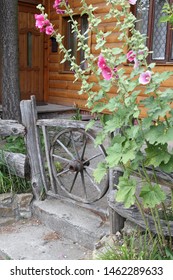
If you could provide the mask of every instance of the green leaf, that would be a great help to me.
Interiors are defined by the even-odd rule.
[[[148,166],[153,165],[154,167],[158,167],[163,161],[166,165],[170,159],[171,155],[168,153],[167,148],[167,144],[163,145],[156,145],[158,146],[150,145],[148,143],[148,147],[145,150],[146,154],[146,158],[145,165]]]
[[[157,205],[158,205],[166,199],[166,195],[162,189],[161,189],[160,185],[156,184],[153,186],[146,184],[141,188],[140,197],[142,198],[144,207],[148,207],[153,208]]]
[[[102,144],[105,139],[107,135],[102,131],[98,133],[95,140],[95,144],[98,145]]]
[[[135,198],[136,186],[136,180],[122,177],[119,178],[118,190],[115,198],[117,202],[122,202],[126,208],[128,208],[135,203]]]
[[[159,166],[159,168],[163,171],[167,173],[172,173],[173,171],[173,157],[171,154],[169,161],[166,163],[162,162]]]
[[[86,131],[90,129],[94,126],[95,122],[95,120],[90,120],[86,126]]]
[[[168,142],[168,141],[172,141],[173,131],[173,127],[171,127],[167,128],[163,123],[156,126],[151,126],[149,131],[147,132],[146,133],[145,137],[147,141],[151,144],[157,143],[164,144]]]
[[[124,51],[120,48],[112,48],[111,50],[113,55],[116,55],[122,53]]]
[[[93,174],[96,181],[96,182],[100,183],[103,178],[107,172],[107,166],[105,162],[100,162],[97,166],[97,168],[95,169]]]
[[[137,149],[138,146],[137,146],[135,141],[128,141],[125,143],[125,147],[124,145],[123,150],[122,161],[125,165],[129,160],[133,160],[135,158]]]
[[[122,144],[120,143],[116,143],[111,147],[107,148],[107,152],[108,156],[107,155],[106,160],[109,165],[109,167],[113,167],[117,166],[120,162],[122,155]]]

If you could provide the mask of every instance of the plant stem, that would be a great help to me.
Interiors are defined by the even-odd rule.
[[[139,210],[141,214],[145,224],[146,228],[146,230],[149,234],[149,236],[152,243],[153,241],[153,236],[151,230],[150,230],[148,222],[145,216],[145,214],[141,204],[139,200],[135,194],[135,196],[136,202]]]

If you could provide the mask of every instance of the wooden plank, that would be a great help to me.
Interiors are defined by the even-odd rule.
[[[40,139],[39,135],[38,128],[36,125],[37,116],[36,109],[36,103],[34,95],[33,97],[32,95],[31,100],[25,100],[21,101],[20,105],[21,109],[22,121],[26,128],[27,132],[25,139],[27,148],[28,155],[30,163],[31,169],[31,182],[34,195],[36,199],[40,199],[41,193],[43,189],[46,184],[46,177],[45,175],[42,154],[40,144]]]
[[[0,123],[0,136],[8,136],[13,135],[11,136],[25,135],[25,128],[21,123],[20,125],[17,121],[11,120],[2,120],[1,118]]]
[[[54,193],[57,193],[56,183],[52,173],[51,161],[50,154],[50,142],[48,132],[46,126],[42,126],[42,130],[45,144],[45,151],[47,162],[49,174],[51,187],[51,191],[52,189]],[[46,187],[46,192],[48,192],[48,190]]]
[[[86,127],[86,123],[82,121],[77,121],[61,119],[39,119],[36,124],[39,126],[44,126],[55,127],[72,128],[80,128],[85,129]]]

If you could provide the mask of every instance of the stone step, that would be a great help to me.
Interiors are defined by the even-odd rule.
[[[95,243],[99,241],[105,234],[109,234],[109,220],[105,216],[95,212],[90,209],[86,209],[77,205],[72,203],[66,202],[64,200],[51,198],[53,199],[47,199],[43,201],[33,201],[33,214],[43,223],[48,227],[56,232],[60,233],[64,238],[68,238],[73,241],[87,248],[93,250]]]

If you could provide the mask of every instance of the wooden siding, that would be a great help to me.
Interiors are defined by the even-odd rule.
[[[73,106],[74,104],[78,105],[82,109],[87,110],[86,103],[87,95],[78,95],[78,90],[80,90],[80,82],[73,83],[74,79],[73,73],[62,73],[62,67],[60,64],[60,56],[59,52],[55,53],[51,53],[51,43],[49,40],[48,47],[48,73],[49,71],[48,87],[47,102]],[[93,4],[91,5],[96,6],[99,8],[94,12],[102,18],[102,22],[99,27],[105,32],[112,30],[113,26],[114,28],[116,19],[111,19],[103,20],[104,16],[108,10],[108,8],[103,0],[87,0],[88,4]],[[56,14],[53,8],[54,1],[50,0],[48,13],[52,23],[53,23],[58,30],[61,26],[61,21],[60,23],[61,16]],[[110,48],[114,47],[118,47],[122,44],[118,40],[119,32],[116,31],[107,37],[107,44]],[[91,49],[93,54],[98,55],[100,52],[100,50],[95,50],[96,39],[96,35],[93,33],[91,36]],[[159,72],[173,70],[173,65],[169,64],[170,65],[159,65],[153,70],[157,70]],[[77,12],[79,11],[80,1],[71,0],[70,3],[74,10]],[[162,83],[162,90],[166,87],[173,87],[173,79],[171,78]],[[131,67],[126,64],[125,68],[128,74],[131,70]],[[141,116],[144,117],[145,115],[145,110],[141,105]],[[115,88],[111,90],[110,95],[113,96],[117,93]],[[140,93],[142,94],[138,97],[138,101],[145,98],[144,94]],[[93,78],[91,76],[91,81]]]

